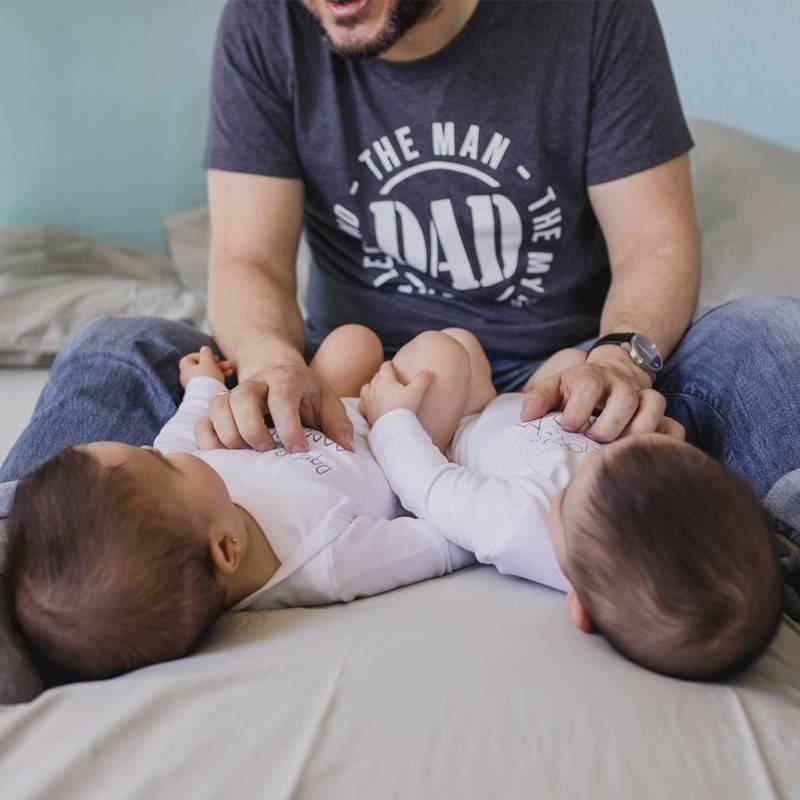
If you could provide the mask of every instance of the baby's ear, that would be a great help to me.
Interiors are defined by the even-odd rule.
[[[242,551],[242,543],[238,538],[228,535],[213,536],[208,539],[208,547],[210,556],[215,567],[219,572],[226,576],[233,575],[237,570],[241,561]]]
[[[579,629],[585,633],[595,633],[596,629],[583,605],[580,601],[573,588],[567,593],[567,601],[572,621]]]

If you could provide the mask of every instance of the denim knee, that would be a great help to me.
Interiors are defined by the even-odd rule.
[[[181,348],[181,343],[186,342],[183,348],[198,349],[192,346],[199,340],[204,344],[210,342],[209,337],[190,325],[154,316],[137,316],[103,315],[86,324],[67,342],[58,355],[57,363],[78,354],[90,351],[102,351],[104,355],[126,354],[137,349],[140,344],[174,346]]]
[[[749,297],[732,300],[711,309],[700,318],[709,326],[724,328],[728,340],[733,338],[754,341],[763,345],[765,339],[793,342],[800,342],[800,298],[784,296],[772,296],[768,297]]]

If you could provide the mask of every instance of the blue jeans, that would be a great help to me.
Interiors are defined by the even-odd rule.
[[[800,298],[750,298],[727,303],[706,313],[690,329],[668,361],[655,386],[668,399],[668,414],[684,424],[689,440],[745,477],[771,513],[795,530],[800,531]],[[172,416],[181,397],[177,364],[182,355],[214,341],[189,326],[153,318],[103,317],[84,327],[60,353],[30,422],[0,469],[0,482],[12,482],[61,448],[86,441],[113,440],[138,445],[152,442],[162,426]],[[504,357],[493,359],[493,376],[500,391],[519,390],[540,362]],[[0,517],[7,505],[13,485],[0,486]]]

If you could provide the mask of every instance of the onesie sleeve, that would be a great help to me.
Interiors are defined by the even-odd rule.
[[[473,553],[478,561],[493,565],[502,573],[515,575],[562,590],[568,589],[569,585],[557,564],[548,535],[548,516],[556,488],[547,481],[522,485],[489,475],[484,475],[448,461],[432,442],[413,413],[405,409],[398,409],[382,416],[370,430],[369,442],[375,457],[404,507],[411,513],[435,526],[448,541]]]
[[[447,541],[436,528],[427,521],[410,517],[401,517],[393,519],[377,519],[365,516],[359,516],[354,518],[329,549],[330,573],[338,600],[348,602],[358,597],[371,596],[421,581],[445,575],[474,563],[475,559],[471,553]]]
[[[175,414],[164,426],[154,442],[154,446],[164,454],[198,451],[194,435],[194,429],[198,422],[207,416],[210,400],[219,393],[227,391],[225,385],[215,379],[203,376],[192,378],[187,385],[184,398]]]

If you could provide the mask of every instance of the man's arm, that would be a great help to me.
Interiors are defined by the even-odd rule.
[[[697,301],[700,272],[700,239],[693,202],[688,156],[682,156],[658,167],[612,182],[589,187],[589,196],[606,240],[613,277],[602,315],[600,334],[630,331],[641,333],[655,341],[665,358],[671,353],[689,325]],[[665,402],[652,388],[649,376],[632,362],[628,354],[618,345],[607,345],[593,351],[585,363],[549,377],[532,380],[526,390],[523,420],[538,418],[567,400],[561,424],[568,430],[580,430],[597,407],[604,409],[588,434],[599,441],[613,441],[624,429],[633,432],[654,430],[663,416]]]
[[[210,170],[208,174],[208,188],[212,233],[209,272],[209,319],[218,343],[229,358],[235,362],[241,380],[245,380],[269,363],[303,364],[303,321],[296,298],[296,259],[302,227],[304,186],[300,180],[250,175]]]
[[[271,449],[274,444],[262,416],[269,411],[283,444],[292,452],[307,449],[299,411],[304,408],[304,423],[320,428],[345,448],[352,448],[352,426],[335,392],[306,366],[303,354],[303,322],[296,296],[296,258],[303,220],[303,186],[300,180],[209,170],[209,198],[212,232],[209,272],[209,316],[214,336],[227,358],[236,363],[240,384],[230,395],[221,395],[211,402],[210,418],[197,434],[201,447],[225,446],[235,448]]]

